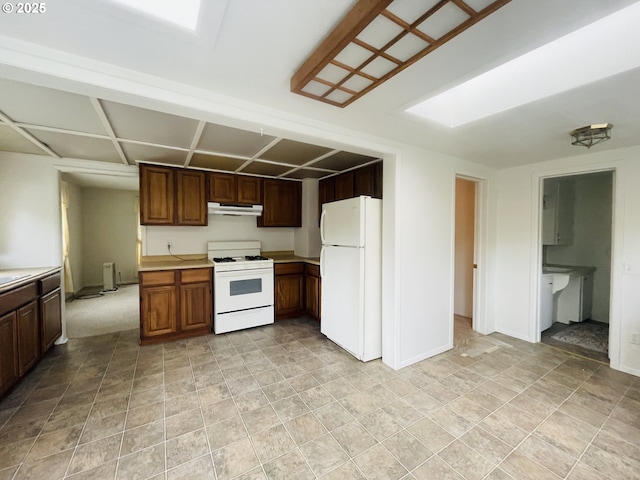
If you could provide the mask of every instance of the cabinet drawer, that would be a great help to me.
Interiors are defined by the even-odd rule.
[[[283,263],[275,264],[274,267],[275,275],[298,274],[304,272],[304,264],[296,262],[294,263]]]
[[[168,271],[140,272],[140,284],[143,286],[168,285],[172,285],[175,284],[175,271],[172,270]]]
[[[209,282],[211,279],[211,268],[203,268],[201,269],[194,269],[182,270],[180,271],[181,279],[181,284],[190,283]]]
[[[39,280],[40,286],[40,294],[44,295],[54,290],[60,286],[61,278],[61,273],[57,273],[46,277]]]
[[[31,283],[14,289],[6,293],[0,295],[0,315],[3,315],[8,312],[14,310],[27,303],[37,298],[38,293],[36,281]]]
[[[319,267],[318,265],[309,264],[305,264],[305,270],[306,274],[311,276],[318,277],[320,276],[320,272]]]

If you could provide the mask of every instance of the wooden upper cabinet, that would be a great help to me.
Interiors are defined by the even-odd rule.
[[[262,203],[262,178],[258,177],[244,176],[237,176],[237,203],[240,204],[254,205]]]
[[[375,198],[382,199],[383,197],[383,162],[378,162],[373,165],[374,169],[374,191],[372,196]]]
[[[151,165],[140,164],[139,168],[140,176],[140,200],[141,224],[150,225],[173,225],[175,221],[174,204],[175,206],[175,170],[171,168],[151,166]]]
[[[207,225],[206,182],[206,176],[205,172],[152,165],[140,164],[140,205],[141,225],[189,225],[202,226]]]
[[[356,197],[362,195],[374,196],[375,182],[375,170],[374,165],[369,165],[353,171],[354,177],[354,196]]]
[[[335,200],[341,200],[354,197],[354,174],[353,170],[348,172],[345,172],[334,177],[335,185]]]
[[[258,217],[257,223],[258,227],[301,227],[301,182],[288,180],[268,179],[263,179],[263,188],[262,203],[264,208],[262,216]]]
[[[237,175],[222,173],[209,173],[209,178],[208,201],[212,202],[227,203],[231,203],[233,204],[237,202]]]
[[[208,215],[206,197],[206,176],[205,172],[190,170],[178,169],[176,178],[177,184],[177,225],[207,226]]]
[[[254,205],[262,203],[262,178],[256,177],[223,173],[210,173],[209,178],[208,201],[222,203],[246,205]]]

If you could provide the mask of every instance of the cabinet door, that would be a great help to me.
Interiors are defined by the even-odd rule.
[[[373,198],[383,199],[383,163],[379,162],[374,165],[374,189]]]
[[[237,176],[233,174],[217,173],[209,173],[209,180],[208,201],[212,202],[227,203],[235,203],[238,201],[237,196]]]
[[[206,183],[206,176],[205,172],[194,171],[190,170],[177,170],[177,225],[207,226],[207,214],[206,193],[205,189]]]
[[[305,284],[305,309],[308,315],[317,320],[320,320],[320,279],[318,274],[314,270],[318,268],[316,265],[306,265]],[[316,267],[312,268],[309,267]]]
[[[242,176],[237,176],[237,203],[242,204],[253,205],[262,203],[262,179],[258,177]]]
[[[304,311],[304,264],[300,263],[291,263],[287,264],[279,264],[275,266],[275,283],[274,288],[276,319],[300,313]]]
[[[334,177],[331,177],[320,180],[318,184],[318,222],[322,211],[322,205],[325,203],[331,202],[335,200],[335,182]]]
[[[353,171],[349,171],[351,172],[346,172],[339,175],[335,176],[335,200],[341,200],[354,197],[354,175]]]
[[[211,314],[212,306],[211,283],[207,282],[202,283],[186,284],[180,285],[180,331],[187,331],[207,327],[211,328],[212,324],[212,318]]]
[[[33,366],[40,357],[40,334],[38,314],[38,306],[37,301],[33,301],[17,310],[18,357],[19,362],[19,375],[23,376],[29,368]]]
[[[42,353],[46,352],[62,334],[61,321],[61,292],[59,288],[40,298],[40,309],[42,340]]]
[[[354,179],[354,196],[367,195],[373,197],[375,193],[375,165],[367,165],[369,166],[362,167],[353,171]]]
[[[142,338],[168,334],[177,332],[177,300],[176,287],[173,285],[162,286],[142,288],[140,293],[141,297],[141,334]]]
[[[296,181],[269,179],[264,179],[263,184],[263,214],[258,219],[257,223],[259,227],[301,227],[301,183]]]
[[[175,220],[174,215],[175,191],[175,176],[174,169],[162,167],[149,166],[140,164],[140,206],[141,224],[148,225],[169,225],[174,224]]]
[[[0,396],[12,385],[17,381],[19,373],[18,368],[17,341],[16,314],[14,311],[1,317],[0,318]]]

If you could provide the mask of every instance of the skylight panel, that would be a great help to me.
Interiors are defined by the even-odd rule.
[[[180,26],[194,31],[196,30],[201,0],[112,0],[115,2],[145,13]]]
[[[507,110],[597,81],[640,66],[640,2],[630,6],[517,58],[409,108],[406,112],[452,127],[460,126]]]

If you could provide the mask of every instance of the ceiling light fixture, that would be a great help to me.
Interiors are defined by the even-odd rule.
[[[509,2],[511,0],[433,0],[420,2],[413,0],[359,0],[355,5],[293,75],[290,82],[290,91],[337,107],[345,107],[450,40]]]
[[[589,148],[594,145],[601,143],[611,138],[611,130],[613,125],[609,123],[604,123],[602,124],[596,124],[590,125],[573,130],[570,134],[572,138],[572,145],[583,146]]]

